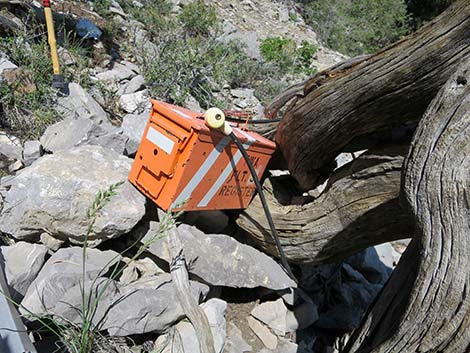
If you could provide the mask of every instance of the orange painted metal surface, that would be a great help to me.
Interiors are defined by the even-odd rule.
[[[218,131],[210,130],[206,125],[202,115],[180,107],[152,100],[153,108],[128,179],[142,192],[164,210],[206,210],[246,208],[256,191],[248,167],[239,150],[229,137]],[[234,132],[244,145],[259,177],[262,175],[275,148],[275,143],[253,132],[245,131],[233,124]]]

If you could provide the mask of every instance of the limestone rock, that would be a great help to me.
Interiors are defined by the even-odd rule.
[[[201,305],[207,317],[212,333],[214,340],[214,349],[216,353],[221,353],[224,347],[226,332],[226,323],[224,315],[228,304],[224,301],[219,299],[210,299],[209,301]],[[176,325],[176,329],[181,338],[183,350],[184,353],[200,353],[198,338],[192,324],[186,321],[182,321]]]
[[[230,236],[219,234],[205,234],[194,227],[183,224],[178,227],[179,236],[183,245],[186,261],[191,264],[188,271],[201,278],[207,283],[217,286],[225,286],[241,288],[253,288],[259,286],[275,290],[296,287],[296,284],[272,258],[249,246],[240,243]],[[167,261],[171,261],[165,238],[150,244],[149,251],[158,257]],[[143,242],[150,235],[144,237]]]
[[[0,131],[0,157],[13,161],[16,159],[21,159],[22,155],[22,150],[21,143],[19,139],[11,135],[9,135],[2,131]]]
[[[87,118],[99,125],[106,125],[111,126],[108,120],[106,112],[103,109],[78,83],[69,83],[69,95],[64,97],[59,97],[55,109],[64,118]]]
[[[138,113],[144,111],[150,107],[150,100],[149,95],[147,90],[137,92],[133,93],[123,94],[119,99],[119,104],[122,109],[128,113]]]
[[[41,270],[39,274],[30,286],[21,304],[25,308],[31,312],[36,314],[40,314],[46,312],[50,312],[61,302],[65,302],[64,294],[72,288],[79,285],[83,279],[83,260],[81,247],[71,247],[58,250],[46,263]],[[92,281],[99,277],[99,274],[107,272],[107,269],[120,259],[119,254],[113,251],[102,251],[95,249],[87,249],[86,259],[85,263],[86,267],[84,276],[86,281]],[[25,313],[28,311],[21,309]]]
[[[120,88],[117,93],[118,96],[125,94],[135,93],[135,92],[139,91],[145,87],[145,80],[143,76],[142,75],[138,75],[133,78],[128,82],[120,87]]]
[[[23,159],[25,166],[28,166],[32,164],[32,163],[43,155],[43,149],[41,144],[40,141],[34,140],[29,140],[24,143],[23,155]]]
[[[36,277],[44,263],[48,248],[42,245],[23,242],[18,242],[13,245],[7,246],[2,246],[0,251],[5,260],[5,273],[12,297],[15,302],[19,303],[27,291],[30,285]]]
[[[6,70],[10,70],[18,68],[18,66],[14,64],[6,58],[0,57],[0,76]]]
[[[107,329],[110,335],[115,336],[127,336],[133,334],[140,334],[153,331],[162,332],[169,328],[173,323],[184,317],[183,310],[177,301],[170,275],[166,274],[156,276],[163,279],[158,284],[154,284],[150,287],[146,285],[136,286],[134,283],[120,289],[121,296],[111,308],[106,319],[103,329]],[[207,294],[209,288],[201,283],[190,281],[193,296],[198,300]]]
[[[278,341],[276,336],[264,325],[259,321],[250,316],[250,317],[247,318],[248,324],[249,326],[256,335],[263,343],[267,348],[273,350],[277,348],[277,345]]]
[[[149,110],[145,112],[140,114],[128,114],[124,116],[121,128],[124,134],[128,139],[126,144],[125,151],[126,155],[132,156],[136,153],[139,146],[146,126],[149,119],[150,114]]]
[[[284,336],[286,332],[286,318],[288,310],[283,301],[281,297],[275,301],[262,303],[263,304],[258,305],[252,310],[251,315],[271,328],[276,335],[280,336]]]
[[[219,38],[219,40],[225,43],[232,41],[238,41],[244,44],[243,49],[248,57],[258,60],[261,59],[260,44],[260,40],[259,36],[256,32],[252,31],[242,31],[230,22],[225,21],[222,30],[222,34]]]
[[[96,75],[97,79],[106,83],[117,82],[134,77],[135,75],[134,71],[127,66],[120,63],[115,63],[111,70],[107,70]]]
[[[88,118],[67,118],[48,127],[42,136],[40,140],[45,150],[54,153],[58,151],[70,149],[74,147],[87,144],[92,145],[99,145],[113,150],[120,154],[124,153],[127,137],[119,129],[112,126],[99,124]]]
[[[81,244],[88,225],[87,210],[92,204],[98,192],[107,190],[113,184],[124,183],[116,188],[115,193],[98,213],[94,227],[88,238],[89,246],[95,246],[104,240],[117,237],[130,231],[145,214],[145,198],[131,184],[126,181],[132,161],[128,158],[99,146],[81,146],[67,151],[60,151],[53,155],[44,156],[30,166],[24,169],[14,178],[9,181],[9,190],[5,192],[4,206],[0,218],[0,230],[14,236],[18,239],[29,239],[37,237],[45,231],[51,236],[77,244]]]

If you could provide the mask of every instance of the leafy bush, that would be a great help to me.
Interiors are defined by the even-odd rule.
[[[291,39],[287,39],[279,37],[269,37],[261,41],[260,49],[262,57],[268,62],[273,62],[279,65],[280,68],[283,73],[291,72],[292,73],[302,73],[310,74],[314,72],[310,67],[311,60],[316,52],[316,47],[312,44],[306,41],[302,41],[301,45],[297,48],[295,41]]]
[[[22,37],[5,37],[0,39],[0,51],[4,51],[10,58],[10,60],[23,70],[24,74],[21,78],[10,84],[4,80],[0,83],[0,126],[9,129],[15,130],[21,134],[23,138],[38,138],[48,125],[56,121],[58,117],[52,107],[56,94],[52,86],[52,64],[50,59],[48,42],[46,38],[42,38],[37,43],[27,44]],[[22,87],[29,84],[32,88],[26,92],[22,92]]]
[[[98,14],[104,17],[108,17],[110,13],[109,9],[112,3],[112,1],[110,0],[95,0],[93,3],[94,9]]]
[[[203,0],[197,0],[185,5],[181,13],[178,17],[183,27],[188,34],[192,36],[202,35],[203,36],[209,36],[210,30],[215,28],[217,24],[217,18],[215,9],[210,5],[205,4]]]
[[[136,6],[129,0],[119,0],[119,2],[124,11],[136,20],[144,24],[146,29],[151,36],[157,36],[169,29],[174,27],[175,24],[170,15],[173,5],[171,1],[167,0],[143,0],[139,1],[144,5],[142,8]]]
[[[143,73],[152,96],[167,100],[177,104],[183,104],[188,95],[194,96],[205,109],[214,104],[212,90],[226,83],[238,87],[247,85],[261,75],[256,63],[245,55],[240,45],[234,42],[226,44],[213,39],[200,36],[194,37],[188,37],[182,32],[175,31],[168,35],[158,38],[156,53],[149,51],[142,56]]]
[[[404,0],[385,0],[381,1],[369,0],[308,0],[306,6],[306,13],[307,21],[315,30],[329,47],[345,54],[353,56],[376,51],[385,46],[392,43],[410,32],[409,22],[410,20]]]

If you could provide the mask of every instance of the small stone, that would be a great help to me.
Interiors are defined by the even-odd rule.
[[[23,162],[19,160],[16,160],[15,162],[9,165],[8,169],[10,173],[13,173],[23,168]]]
[[[143,90],[135,93],[123,94],[119,99],[119,104],[122,109],[128,113],[137,113],[142,112],[149,108],[151,103],[150,102],[150,98],[147,90]]]
[[[143,76],[142,75],[138,75],[133,78],[127,83],[120,88],[117,93],[117,95],[129,94],[134,93],[141,90],[145,87],[145,80]]]
[[[96,76],[97,79],[106,83],[124,81],[122,80],[130,79],[135,76],[134,71],[127,66],[119,63],[114,63],[114,64],[111,70],[108,70],[98,74]]]
[[[247,318],[248,324],[251,329],[267,348],[272,350],[276,349],[277,345],[277,337],[265,326],[262,323],[250,316],[250,317]]]
[[[236,98],[250,99],[254,97],[254,90],[252,89],[240,88],[242,89],[231,89],[230,92],[231,95]]]
[[[7,59],[5,58],[0,57],[0,75],[2,75],[5,70],[11,70],[16,69],[19,67]]]
[[[276,335],[281,336],[285,336],[286,330],[286,321],[287,309],[281,297],[275,301],[262,303],[263,304],[258,305],[252,310],[251,315],[271,328]]]
[[[46,247],[55,252],[56,251],[61,247],[64,242],[64,241],[55,238],[50,235],[46,232],[42,232],[40,236],[40,242],[46,246]]]
[[[23,155],[23,159],[25,166],[28,166],[32,164],[32,163],[43,155],[43,149],[41,144],[40,141],[34,140],[35,141],[29,140],[24,143]]]

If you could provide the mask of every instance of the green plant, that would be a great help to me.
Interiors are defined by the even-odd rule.
[[[140,0],[144,7],[138,7],[132,4],[132,1],[126,0],[119,0],[119,2],[124,11],[132,18],[144,24],[145,28],[149,33],[151,37],[158,36],[164,32],[176,26],[175,20],[170,16],[173,6],[172,2],[168,0]]]
[[[286,72],[294,65],[296,52],[296,44],[292,39],[288,39],[279,37],[269,37],[261,41],[260,48],[262,57],[268,62],[275,62],[280,66],[281,70]]]
[[[322,39],[330,48],[351,56],[374,52],[391,43],[410,32],[409,24],[410,20],[404,0],[385,0],[381,1],[369,0],[308,0],[306,6],[306,14],[307,22],[312,26]]]
[[[110,7],[112,2],[111,0],[95,0],[93,3],[94,6],[94,10],[100,15],[104,17],[108,17],[110,13],[109,10]]]
[[[57,92],[52,87],[52,66],[49,54],[49,48],[46,37],[33,42],[25,35],[21,37],[6,37],[0,38],[0,51],[4,51],[20,69],[15,72],[16,77],[10,81],[4,79],[0,85],[0,102],[1,108],[0,125],[16,131],[24,138],[38,138],[49,124],[57,120],[58,116],[53,107]]]
[[[141,66],[152,96],[178,104],[184,104],[186,98],[189,94],[196,98],[204,109],[214,104],[214,98],[212,94],[212,89],[226,83],[235,86],[243,86],[257,77],[254,61],[245,55],[240,45],[234,42],[226,44],[220,42],[213,38],[208,38],[200,36],[189,37],[179,30],[174,30],[154,39],[157,51],[145,51],[141,57]]]
[[[192,2],[184,6],[184,7],[178,18],[182,25],[184,29],[189,35],[194,36],[200,35],[204,36],[208,36],[211,29],[214,29],[217,25],[217,18],[215,9],[211,5],[205,4],[204,0],[196,0]]]
[[[268,62],[279,64],[280,70],[284,73],[297,73],[312,74],[316,70],[310,67],[311,61],[317,50],[317,48],[312,44],[303,40],[298,48],[294,40],[278,37],[269,37],[261,41],[260,49],[262,57]]]

